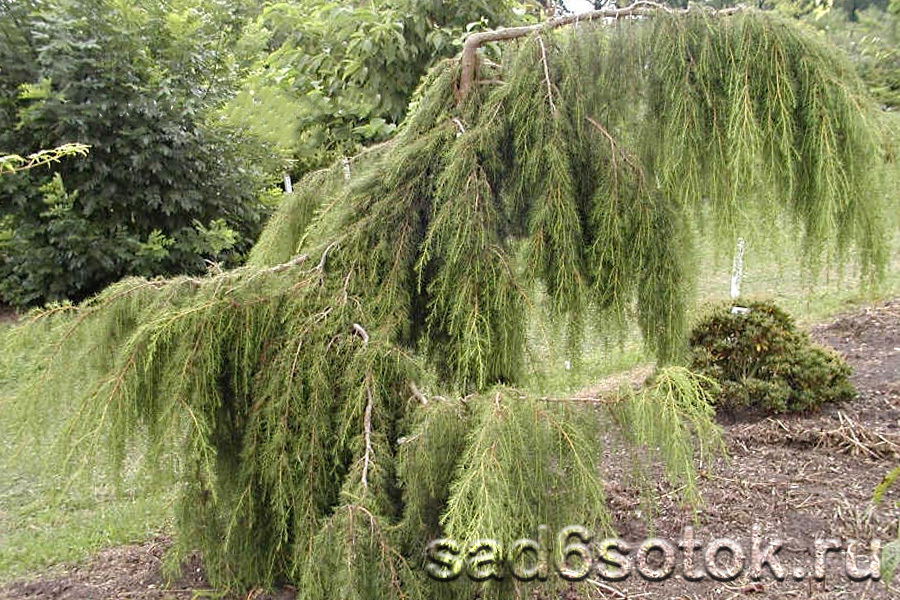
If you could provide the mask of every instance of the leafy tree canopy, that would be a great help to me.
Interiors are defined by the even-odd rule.
[[[337,157],[354,155],[363,145],[388,139],[405,114],[409,98],[427,68],[439,58],[455,54],[461,46],[461,38],[466,32],[502,25],[515,25],[528,17],[528,5],[513,0],[466,2],[446,2],[439,0],[378,0],[374,2],[335,2],[328,0],[306,0],[267,3],[256,20],[246,28],[236,50],[249,67],[242,89],[224,110],[227,118],[275,145],[297,161],[294,171],[300,173],[326,165]]]
[[[40,170],[1,179],[0,188],[0,299],[21,306],[66,298],[81,299],[125,275],[203,271],[205,259],[233,262],[247,249],[261,227],[266,208],[257,198],[265,171],[273,166],[260,149],[208,117],[210,109],[226,94],[236,68],[217,49],[228,45],[227,37],[236,35],[235,7],[223,2],[132,3],[121,0],[36,0],[0,4],[0,147],[22,153],[75,140],[93,148],[87,158],[55,164],[52,173]]]
[[[318,0],[258,3],[241,0],[181,0],[134,3],[121,0],[31,0],[2,3],[0,48],[6,68],[0,75],[3,133],[0,146],[22,153],[73,139],[96,148],[85,164],[64,163],[55,169],[59,177],[39,172],[4,183],[1,299],[21,306],[66,298],[81,299],[124,275],[200,271],[206,258],[231,263],[239,259],[258,231],[266,208],[256,199],[260,189],[287,156],[298,160],[294,170],[300,172],[357,151],[363,143],[383,140],[392,134],[420,77],[436,58],[457,52],[460,37],[468,30],[521,21],[535,7],[512,1],[452,3],[430,0],[337,3]],[[51,179],[55,198],[66,198],[66,210],[45,211]]]
[[[885,12],[884,7],[872,6],[855,11],[853,19],[848,19],[846,13],[833,10],[817,19],[805,19],[809,24],[823,32],[830,41],[846,51],[873,94],[884,107],[890,110],[900,109],[900,13]]]

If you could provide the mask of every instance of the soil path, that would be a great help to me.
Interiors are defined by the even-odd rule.
[[[845,572],[846,554],[827,554],[824,581],[814,578],[815,540],[838,539],[846,550],[848,540],[863,541],[858,566],[867,568],[870,542],[876,539],[887,541],[896,537],[900,513],[900,490],[891,489],[877,508],[871,504],[873,490],[892,466],[900,463],[900,300],[851,312],[810,330],[812,338],[839,351],[854,368],[853,381],[860,395],[851,402],[827,406],[815,414],[722,423],[730,460],[702,467],[700,486],[705,505],[695,523],[692,513],[680,506],[670,488],[659,484],[653,532],[648,531],[644,510],[627,473],[620,472],[624,456],[613,451],[608,457],[612,499],[619,536],[636,543],[653,536],[679,542],[685,526],[694,526],[696,538],[705,544],[716,538],[734,538],[750,557],[753,525],[760,526],[762,548],[777,537],[784,541],[779,557],[786,579],[778,582],[767,569],[759,581],[750,579],[748,570],[732,582],[715,582],[708,577],[694,583],[677,576],[662,582],[648,582],[635,575],[620,583],[605,582],[609,587],[601,597],[708,600],[806,598],[821,600],[854,599],[900,599],[898,581],[890,591],[879,581],[850,581]],[[675,573],[682,572],[680,554]],[[698,552],[697,565],[704,558]]]

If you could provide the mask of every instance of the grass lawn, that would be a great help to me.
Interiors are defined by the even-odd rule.
[[[53,463],[53,444],[60,434],[66,412],[61,410],[58,417],[43,423],[41,434],[23,433],[23,408],[12,404],[17,389],[39,376],[24,356],[13,356],[3,353],[0,357],[0,583],[55,563],[76,561],[97,550],[108,546],[144,540],[167,526],[172,486],[155,489],[146,478],[136,478],[120,486],[99,469],[73,479],[64,475]],[[4,331],[10,327],[0,324],[0,349]]]
[[[860,289],[857,273],[851,267],[826,269],[812,281],[804,271],[797,256],[796,248],[784,250],[781,260],[773,259],[771,248],[753,246],[751,241],[745,248],[743,282],[741,288],[743,299],[772,299],[786,310],[802,325],[824,320],[836,314],[863,304],[900,296],[900,229],[895,225],[890,257],[884,279],[876,289]],[[566,347],[564,331],[547,323],[533,327],[530,337],[535,348],[530,362],[534,372],[528,386],[542,394],[553,395],[576,392],[611,374],[651,362],[651,358],[643,349],[637,328],[633,325],[618,333],[589,332],[583,344],[580,365],[570,354]],[[697,295],[699,305],[692,315],[695,319],[710,304],[730,302],[730,281],[733,256],[718,253],[709,245],[705,245],[700,259]],[[568,359],[571,368],[565,368]]]

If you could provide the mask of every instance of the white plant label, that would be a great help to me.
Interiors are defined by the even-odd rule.
[[[730,296],[733,301],[737,299],[740,295],[740,291],[743,272],[743,255],[745,244],[745,240],[741,237],[737,239],[737,244],[733,261],[733,265],[730,286]]]

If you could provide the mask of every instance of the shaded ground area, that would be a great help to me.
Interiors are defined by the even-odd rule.
[[[7,323],[11,323],[17,320],[18,316],[16,312],[10,307],[1,303],[0,304],[0,324]]]
[[[208,587],[203,577],[198,561],[190,561],[182,567],[182,577],[167,587],[161,573],[162,557],[170,542],[164,538],[157,538],[140,545],[111,548],[100,553],[84,565],[56,567],[34,580],[15,582],[0,590],[0,599],[36,598],[75,600],[112,599],[138,599],[142,600],[203,598],[202,590]]]
[[[863,571],[868,567],[869,541],[890,539],[896,534],[900,511],[900,490],[890,490],[880,507],[871,506],[872,491],[891,466],[900,462],[900,300],[856,311],[811,329],[815,339],[838,350],[854,367],[858,398],[851,402],[827,407],[814,415],[723,422],[730,459],[701,467],[701,488],[705,503],[698,517],[678,502],[677,490],[656,483],[656,507],[643,505],[629,472],[623,469],[625,454],[611,443],[605,457],[608,492],[620,538],[636,543],[654,535],[678,542],[685,526],[694,526],[696,538],[704,544],[715,538],[728,537],[738,541],[750,556],[752,526],[759,525],[763,547],[778,537],[784,542],[778,557],[786,579],[777,582],[767,569],[759,581],[751,580],[747,572],[731,582],[715,582],[708,577],[692,583],[679,575],[661,582],[646,581],[635,574],[626,580],[589,582],[595,598],[718,599],[752,598],[877,599],[900,598],[900,587],[888,591],[879,581],[851,581],[846,574],[846,553],[826,555],[824,582],[811,577],[815,561],[814,540],[837,538],[846,549],[848,540],[864,541],[857,564]],[[109,549],[80,566],[55,568],[28,581],[15,582],[0,589],[3,600],[37,599],[96,600],[130,598],[145,600],[219,597],[209,592],[197,560],[184,565],[182,577],[166,589],[159,569],[167,540],[159,538],[140,545]],[[681,574],[683,563],[679,553],[674,572]],[[287,588],[277,598],[293,598],[293,591]],[[653,514],[651,531],[647,520],[648,510]],[[250,599],[272,598],[252,593]],[[598,386],[597,393],[614,386]],[[565,593],[567,599],[580,596]]]
[[[0,600],[36,599],[73,600],[194,600],[222,598],[222,594],[212,590],[204,576],[200,561],[195,557],[182,565],[180,578],[168,583],[163,575],[163,555],[171,543],[168,538],[160,537],[141,544],[112,548],[103,551],[82,565],[56,567],[31,580],[16,581],[0,589]],[[293,590],[285,589],[274,595],[258,593],[240,597],[255,600],[286,600],[294,598]]]

